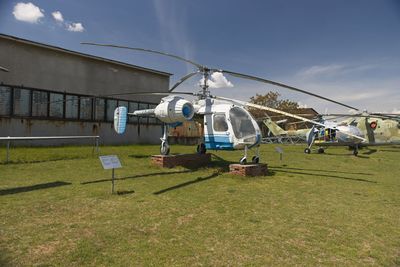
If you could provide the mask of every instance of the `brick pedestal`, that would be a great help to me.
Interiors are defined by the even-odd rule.
[[[151,158],[152,163],[158,166],[166,168],[172,168],[177,166],[181,166],[191,168],[195,168],[209,165],[211,161],[211,154],[199,154],[195,153],[197,154],[190,154],[168,155],[153,155]]]
[[[266,176],[268,173],[268,169],[267,164],[251,164],[247,165],[235,164],[230,164],[229,167],[230,173],[233,174],[244,176]]]

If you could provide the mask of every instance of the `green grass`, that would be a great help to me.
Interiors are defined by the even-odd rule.
[[[391,147],[381,147],[375,154],[363,149],[358,157],[351,156],[351,151],[342,148],[328,149],[324,155],[315,154],[305,155],[301,146],[284,146],[283,162],[272,145],[261,146],[261,160],[269,164],[270,176],[245,178],[227,173],[227,163],[240,160],[241,152],[215,152],[223,161],[214,156],[212,167],[189,170],[184,168],[162,169],[151,165],[148,156],[158,153],[158,146],[135,146],[101,147],[101,155],[117,154],[124,168],[116,170],[116,189],[127,194],[111,195],[111,170],[103,170],[97,156],[92,156],[92,147],[28,148],[12,148],[10,165],[0,162],[0,265],[9,266],[33,265],[92,266],[138,266],[247,265],[384,265],[389,266],[400,265],[400,181],[399,150]],[[173,145],[172,152],[187,153],[193,151],[193,147]],[[5,158],[4,145],[0,150],[1,161]]]

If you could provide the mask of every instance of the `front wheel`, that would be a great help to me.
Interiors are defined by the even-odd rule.
[[[259,163],[259,157],[255,156],[253,156],[252,161],[252,163],[257,164]]]
[[[309,154],[311,153],[311,150],[308,148],[307,147],[304,151],[304,153]]]

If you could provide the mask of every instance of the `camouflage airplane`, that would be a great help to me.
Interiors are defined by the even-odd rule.
[[[280,127],[269,118],[262,121],[275,136],[304,137],[307,141],[308,147],[303,151],[308,154],[311,153],[311,148],[314,144],[318,146],[318,153],[324,153],[325,148],[331,146],[347,146],[352,149],[354,155],[358,155],[358,149],[362,147],[384,145],[400,145],[400,117],[397,115],[379,115],[359,114],[354,115],[334,114],[337,115],[351,117],[339,123],[328,121],[323,122],[326,127],[314,127],[310,129],[290,130],[286,131]],[[348,136],[343,136],[337,131],[338,129],[342,132],[348,132],[361,138],[352,138]]]

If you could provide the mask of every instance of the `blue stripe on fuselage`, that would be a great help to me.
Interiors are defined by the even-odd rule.
[[[206,149],[223,150],[233,150],[233,144],[234,143],[230,142],[229,137],[228,135],[205,135],[204,138]]]

